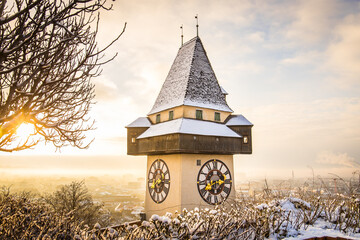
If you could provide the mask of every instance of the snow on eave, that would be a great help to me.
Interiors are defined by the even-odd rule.
[[[203,103],[192,102],[188,100],[185,101],[186,104],[173,105],[169,106],[164,106],[160,108],[155,109],[148,113],[147,116],[171,109],[182,106],[186,106],[197,107],[201,108],[214,110],[226,112],[233,113],[233,111],[231,108],[227,107],[220,106],[212,104],[207,104]]]
[[[128,125],[127,124],[126,128],[139,127],[150,127],[151,125],[151,123],[147,117],[140,117],[138,118],[134,121]]]
[[[240,114],[238,115],[233,115],[229,116],[229,117],[225,124],[227,126],[253,126],[253,124],[242,115]]]
[[[157,136],[172,134],[176,133],[187,134],[199,135],[210,136],[229,137],[238,138],[242,138],[243,137],[232,130],[222,123],[218,123],[207,121],[191,119],[183,118],[177,119],[153,125],[138,137],[137,139],[147,138]]]
[[[185,106],[191,106],[204,108],[209,109],[221,111],[233,113],[233,110],[229,107],[226,105],[219,105],[208,103],[193,102],[190,100],[185,100]]]
[[[183,106],[183,103],[179,103],[181,104],[174,105],[170,104],[168,105],[164,105],[155,109],[152,109],[147,115],[147,116],[157,113],[168,110],[170,110],[170,109],[178,107]]]
[[[191,119],[184,119],[182,124],[181,127],[180,133],[188,134],[192,134],[209,136],[230,137],[238,138],[242,138],[242,136],[232,130],[225,125],[225,124],[208,121],[199,120]]]
[[[181,119],[176,119],[174,120],[173,120],[165,122],[152,125],[152,126],[139,136],[138,135],[137,139],[140,139],[149,137],[165,135],[174,133],[179,132],[181,124]]]
[[[228,94],[225,89],[221,86],[220,85],[221,91],[224,95],[228,95]]]

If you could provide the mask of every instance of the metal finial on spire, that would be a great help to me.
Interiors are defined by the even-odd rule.
[[[183,25],[181,25],[180,29],[181,27],[181,46],[183,46]]]
[[[198,14],[197,13],[195,17],[196,21],[197,25],[196,23],[197,32],[197,37],[199,35],[198,30],[199,27],[198,22]]]

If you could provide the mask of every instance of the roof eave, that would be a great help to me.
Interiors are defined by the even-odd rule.
[[[204,107],[199,105],[200,106],[195,105],[183,104],[179,105],[175,105],[171,107],[167,107],[163,109],[162,108],[154,109],[156,110],[152,110],[146,115],[148,116],[168,110],[178,107],[183,106],[197,107],[201,108],[214,110],[219,111],[232,113],[234,112],[230,107],[226,107],[229,109],[227,110],[226,110],[219,108]]]

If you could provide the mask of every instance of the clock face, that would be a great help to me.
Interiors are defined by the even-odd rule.
[[[220,204],[227,199],[230,194],[232,185],[232,180],[231,176],[230,171],[226,165],[221,160],[213,159],[206,162],[201,168],[198,174],[197,183],[199,193],[203,199],[205,201],[210,204],[215,205]]]
[[[170,186],[170,175],[169,170],[166,164],[163,160],[160,159],[156,159],[152,164],[149,170],[148,177],[148,187],[149,193],[151,197],[154,202],[159,203],[163,202],[166,198],[169,192]]]

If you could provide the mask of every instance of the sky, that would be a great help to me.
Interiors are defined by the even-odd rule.
[[[89,157],[87,167],[98,166],[101,156],[113,159],[107,162],[108,167],[119,166],[116,161],[133,163],[133,169],[145,169],[145,157],[126,157],[126,126],[138,117],[146,116],[151,109],[181,44],[181,25],[183,25],[185,42],[196,36],[196,22],[194,16],[198,13],[199,25],[199,34],[220,85],[228,92],[227,101],[236,114],[242,114],[253,123],[253,155],[235,155],[235,172],[239,178],[266,177],[290,178],[294,172],[295,177],[311,176],[313,169],[316,175],[330,176],[327,173],[335,173],[341,176],[350,176],[356,170],[360,170],[360,1],[315,0],[311,1],[208,1],[142,0],[133,1],[115,0],[112,12],[101,12],[98,46],[105,46],[121,32],[126,21],[127,25],[124,35],[105,53],[109,58],[117,52],[115,60],[104,66],[102,75],[94,80],[96,93],[96,104],[92,107],[91,115],[96,121],[97,129],[88,134],[89,140],[96,137],[89,149],[84,150],[68,147],[56,152],[52,147],[39,145],[35,149],[14,153],[0,153],[0,167],[9,157],[30,159],[50,155],[58,159],[57,168],[68,158],[75,156],[83,158]],[[49,163],[45,160],[37,165],[45,166]]]

